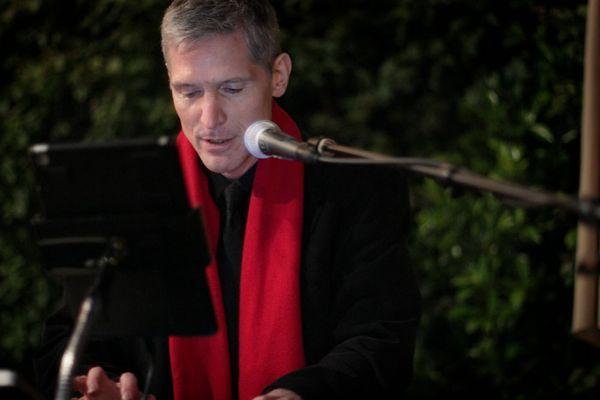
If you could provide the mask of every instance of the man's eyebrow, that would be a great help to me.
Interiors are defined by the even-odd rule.
[[[222,81],[220,84],[237,83],[245,83],[251,80],[251,78],[249,77],[235,77],[237,78],[233,78]]]
[[[180,83],[176,83],[171,83],[171,87],[177,91],[194,90],[200,88],[201,86],[196,84]]]
[[[245,83],[253,79],[249,77],[236,77],[221,81],[211,82],[208,83],[209,86],[220,86],[226,84],[236,84]],[[200,83],[193,84],[195,83],[173,82],[175,83],[171,83],[171,87],[177,91],[186,90],[192,90],[202,88],[204,85]]]

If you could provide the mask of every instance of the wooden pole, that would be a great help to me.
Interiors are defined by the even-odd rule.
[[[580,182],[579,193],[580,198],[600,199],[600,0],[589,0],[586,28],[583,97]],[[599,228],[594,225],[579,222],[577,234],[578,234],[576,254],[573,313],[572,328],[573,335],[600,348],[600,329],[598,288],[599,272]]]

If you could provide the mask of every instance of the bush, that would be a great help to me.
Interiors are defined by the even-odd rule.
[[[542,2],[531,0],[500,2],[425,0],[340,1],[284,0],[274,2],[280,15],[285,48],[293,55],[294,71],[288,94],[282,101],[309,136],[326,135],[342,143],[398,155],[424,156],[441,159],[498,179],[574,194],[577,188],[585,2]],[[488,195],[476,195],[443,186],[428,179],[412,178],[414,215],[413,254],[425,303],[416,358],[416,378],[410,394],[416,398],[435,398],[452,393],[469,398],[596,398],[599,377],[598,350],[573,339],[569,334],[573,283],[572,272],[576,219],[555,210],[511,207]],[[158,26],[165,4],[161,1],[22,0],[0,4],[0,43],[6,54],[0,66],[0,200],[2,215],[0,243],[0,358],[5,365],[29,374],[28,361],[39,339],[41,322],[56,300],[59,292],[43,277],[27,226],[35,207],[32,176],[27,155],[28,146],[39,141],[69,141],[176,133],[179,124],[171,106],[160,48]]]

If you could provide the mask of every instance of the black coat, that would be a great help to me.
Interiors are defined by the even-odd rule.
[[[406,245],[409,223],[408,191],[399,174],[383,168],[308,165],[305,174],[305,198],[301,276],[302,319],[306,367],[281,377],[266,389],[279,387],[291,389],[306,399],[327,398],[374,398],[383,396],[398,398],[410,381],[420,300]],[[117,339],[90,342],[83,364],[85,368],[92,365],[101,365],[114,377],[125,371],[134,372],[142,382],[149,355],[148,347],[154,352],[155,370],[149,391],[161,399],[172,398],[167,338],[156,339]],[[52,398],[59,361],[72,327],[71,318],[62,310],[47,321],[43,342],[35,361],[40,388]]]

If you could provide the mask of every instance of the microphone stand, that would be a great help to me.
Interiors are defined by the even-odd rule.
[[[306,141],[313,154],[313,161],[334,164],[361,165],[386,165],[398,167],[419,175],[436,179],[444,184],[463,187],[480,192],[489,192],[501,198],[525,206],[550,206],[576,215],[580,221],[580,236],[582,227],[592,231],[600,227],[600,203],[598,197],[584,198],[575,198],[562,194],[556,194],[511,183],[496,181],[462,168],[450,164],[427,159],[393,157],[340,145],[327,138],[313,138]],[[576,283],[579,282],[579,290],[576,286],[572,331],[575,336],[597,347],[600,347],[600,334],[598,328],[597,302],[598,280],[598,254],[597,235],[591,235],[583,245],[578,239],[578,257],[580,250],[587,257],[586,262],[578,262],[575,268]],[[304,159],[312,161],[309,157]]]
[[[308,143],[313,146],[317,154],[316,161],[331,164],[364,165],[387,165],[401,168],[421,176],[433,178],[444,184],[467,188],[474,191],[483,192],[489,192],[503,199],[510,200],[524,206],[551,206],[575,214],[584,222],[600,224],[600,205],[597,199],[578,199],[568,196],[530,188],[518,184],[496,181],[470,171],[462,167],[458,167],[448,163],[435,161],[430,159],[394,157],[341,145],[339,145],[330,138],[309,138]]]
[[[105,254],[97,260],[90,260],[90,266],[96,267],[96,275],[95,280],[88,293],[82,303],[79,310],[74,329],[70,337],[66,348],[61,359],[57,385],[55,395],[55,400],[66,400],[71,398],[73,379],[83,351],[88,341],[94,321],[102,309],[102,305],[106,290],[112,275],[113,269],[117,267],[126,253],[125,243],[120,239],[114,237],[109,243]]]

